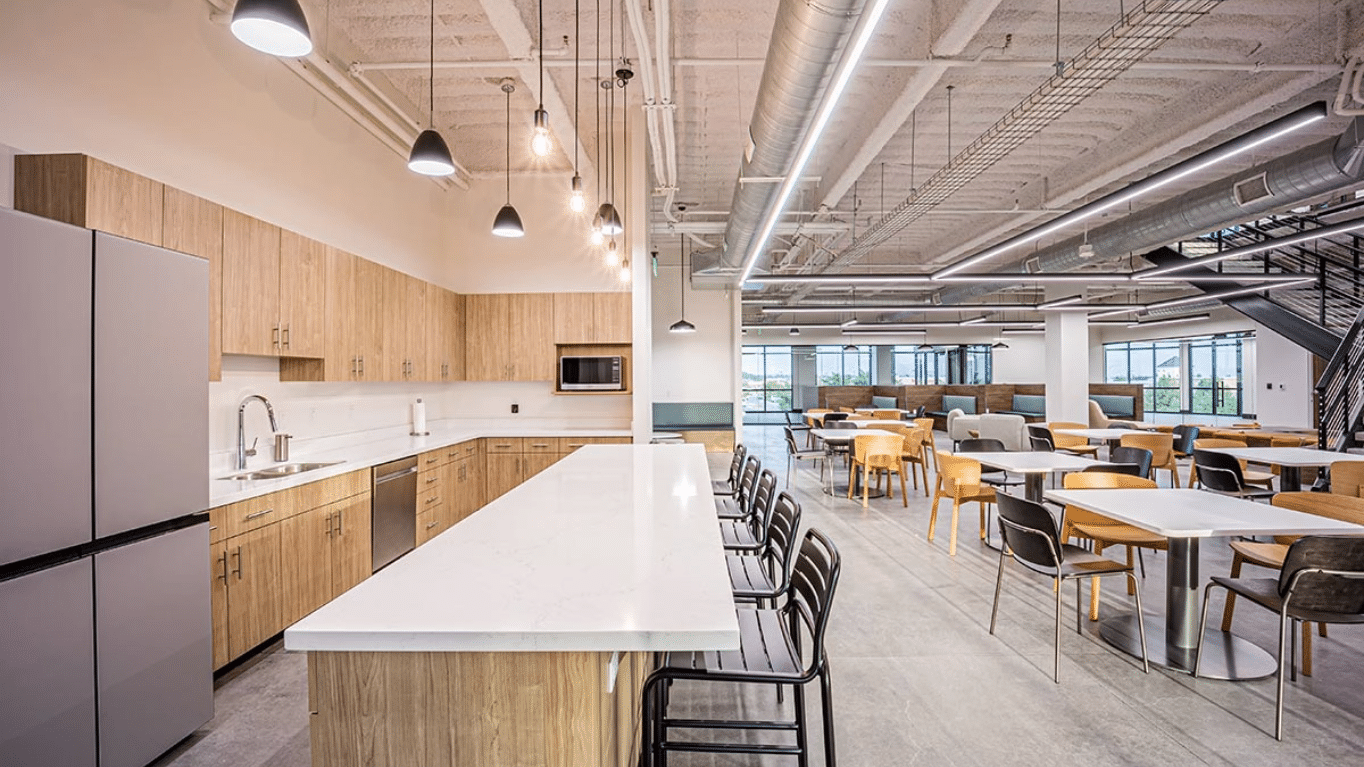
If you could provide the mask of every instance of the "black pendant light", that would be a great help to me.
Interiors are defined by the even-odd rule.
[[[506,94],[506,138],[507,142],[506,167],[506,202],[496,215],[492,230],[494,235],[504,237],[523,237],[525,232],[519,215],[510,202],[510,97],[516,88],[510,80],[504,80],[501,86],[502,91]]]
[[[271,55],[294,58],[308,55],[313,48],[307,20],[297,0],[238,0],[234,9],[230,26],[233,35],[250,47]]]
[[[686,244],[685,234],[679,234],[679,251],[680,265],[679,282],[680,306],[680,319],[669,327],[669,331],[673,333],[695,333],[696,326],[685,319],[685,305],[686,283],[688,274],[687,263],[685,258]]]
[[[601,230],[604,236],[612,237],[623,232],[622,221],[613,203],[616,171],[614,147],[614,79],[608,75],[600,84],[602,89],[607,91],[607,107],[605,127],[607,136],[608,156],[606,183],[608,201],[601,204],[596,212],[601,221]],[[610,10],[608,28],[608,59],[614,62],[615,20],[615,5],[613,1]]]
[[[575,22],[574,43],[574,174],[571,180],[569,204],[571,212],[580,213],[584,211],[586,204],[583,187],[583,182],[578,170],[579,164],[579,129],[578,125],[580,118],[579,106],[580,66],[580,47],[581,43],[580,22],[580,0],[575,0],[574,17]]]
[[[429,109],[429,127],[420,133],[413,144],[408,163],[409,169],[419,174],[431,176],[449,176],[455,172],[455,166],[447,144],[434,126],[434,35],[435,15],[434,8],[435,0],[431,0],[430,31]]]
[[[544,108],[544,43],[543,0],[538,3],[539,93],[539,101],[538,106],[534,113],[531,147],[533,154],[538,157],[545,157],[549,155],[552,148],[552,142],[550,138],[547,112]]]

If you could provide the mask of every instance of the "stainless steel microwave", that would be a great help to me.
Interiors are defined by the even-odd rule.
[[[559,358],[559,389],[565,391],[620,391],[624,389],[622,374],[622,356],[564,356]]]

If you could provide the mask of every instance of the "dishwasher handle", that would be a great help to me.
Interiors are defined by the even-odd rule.
[[[386,483],[400,478],[404,476],[417,473],[419,469],[415,466],[374,478],[375,485]]]

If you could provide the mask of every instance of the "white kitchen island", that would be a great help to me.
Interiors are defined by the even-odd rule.
[[[312,755],[314,765],[624,765],[632,763],[638,736],[638,696],[652,651],[738,648],[739,634],[703,449],[695,444],[583,447],[286,630],[286,649],[309,651]]]

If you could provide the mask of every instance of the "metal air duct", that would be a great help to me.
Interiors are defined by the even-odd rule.
[[[1339,138],[1326,140],[1191,191],[1088,232],[1087,240],[1100,258],[1109,258],[1137,251],[1144,251],[1253,219],[1262,214],[1287,207],[1364,182],[1364,117],[1355,119]],[[1035,252],[998,271],[1029,273],[1066,271],[1090,262],[1078,253],[1084,237],[1074,237]],[[945,288],[937,294],[943,303],[960,303],[994,292],[998,288],[985,285],[961,285]],[[1260,175],[1270,195],[1238,202],[1237,186]]]
[[[740,168],[740,179],[752,177],[782,177],[788,172],[806,128],[812,120],[828,80],[868,0],[780,0],[750,126],[750,144]],[[721,251],[695,255],[693,283],[732,287],[733,275],[740,270],[751,241],[780,185],[773,183],[737,183]]]

